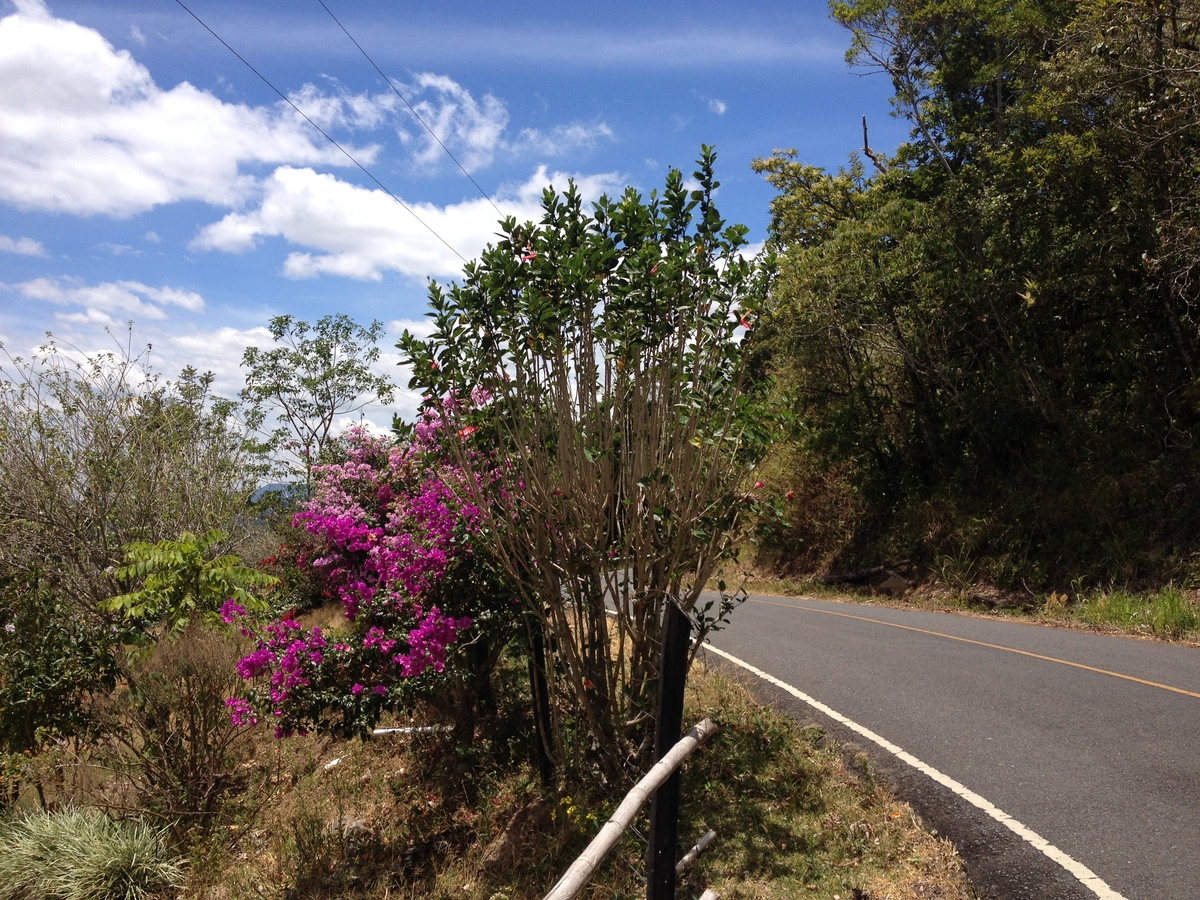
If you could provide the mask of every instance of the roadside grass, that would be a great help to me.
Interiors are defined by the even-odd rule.
[[[1167,586],[1152,594],[1136,594],[1124,591],[1095,592],[1076,599],[1073,604],[1059,603],[1051,596],[1043,605],[1043,612],[1063,615],[1091,625],[1114,628],[1127,633],[1151,635],[1166,640],[1200,640],[1200,602],[1172,586]]]
[[[1144,592],[1116,589],[1000,595],[990,597],[988,606],[976,600],[983,586],[956,582],[951,586],[935,581],[921,583],[903,594],[891,595],[865,588],[826,585],[812,578],[774,576],[753,571],[744,580],[745,589],[751,593],[781,596],[799,596],[828,600],[1022,619],[1067,627],[1083,628],[1104,633],[1120,633],[1177,642],[1200,643],[1200,590],[1188,590],[1172,585]]]
[[[523,668],[510,664],[499,679],[497,708],[481,730],[482,739],[468,756],[456,754],[443,734],[392,734],[366,742],[338,742],[313,736],[276,742],[262,735],[256,787],[227,808],[224,824],[193,850],[187,898],[316,898],[510,900],[541,897],[594,836],[623,797],[582,776],[561,795],[543,793],[532,762],[524,758],[530,727],[519,700]],[[683,765],[680,854],[712,827],[718,836],[681,883],[679,896],[696,896],[711,885],[727,900],[780,900],[797,897],[867,900],[974,897],[952,845],[921,830],[910,809],[896,801],[861,762],[846,761],[818,729],[801,730],[791,719],[758,705],[744,686],[698,662],[690,675],[685,726],[710,716],[722,730]],[[646,816],[642,816],[582,895],[589,898],[637,897],[644,894]]]

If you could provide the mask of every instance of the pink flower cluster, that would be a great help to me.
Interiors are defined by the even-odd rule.
[[[259,686],[256,698],[264,708],[268,703],[280,737],[303,730],[300,723],[322,721],[322,707],[382,702],[397,679],[412,679],[429,670],[443,672],[449,650],[472,624],[471,616],[443,613],[439,589],[455,565],[471,558],[471,539],[478,529],[479,509],[463,499],[466,475],[436,453],[447,431],[439,414],[427,413],[417,425],[413,443],[403,449],[357,428],[345,436],[346,461],[317,468],[315,493],[294,521],[325,545],[322,554],[310,562],[333,587],[352,626],[348,636],[331,645],[319,628],[307,630],[290,618],[265,624],[251,622],[232,600],[220,610],[223,621],[239,623],[244,634],[255,638],[256,648],[237,664],[240,677]],[[233,722],[245,724],[257,722],[258,714],[249,700],[229,700]]]
[[[479,510],[457,498],[454,488],[461,486],[465,477],[459,468],[444,463],[433,469],[427,468],[428,448],[439,438],[442,425],[437,417],[427,413],[417,427],[417,440],[407,449],[386,446],[383,440],[357,428],[348,435],[349,458],[345,463],[317,468],[320,480],[309,506],[296,516],[296,523],[324,542],[329,550],[311,564],[324,569],[329,582],[335,586],[349,619],[380,604],[402,606],[429,593],[442,579],[456,557],[470,553],[469,537],[477,529]]]
[[[320,704],[351,681],[350,694],[358,697],[369,683],[371,694],[381,697],[388,695],[388,684],[399,678],[417,677],[428,669],[443,672],[448,648],[454,644],[460,631],[472,625],[470,617],[450,618],[434,606],[408,634],[406,642],[390,637],[383,628],[374,625],[357,638],[331,644],[318,626],[307,630],[290,618],[260,626],[242,618],[242,633],[256,638],[256,649],[237,663],[238,674],[247,681],[263,678],[264,700],[269,701],[271,715],[276,722],[276,737],[306,732],[300,723],[314,717],[313,702]],[[234,724],[255,724],[259,714],[247,699],[235,698],[227,701]]]

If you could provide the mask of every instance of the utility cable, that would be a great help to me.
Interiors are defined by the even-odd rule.
[[[323,136],[385,193],[405,210],[465,264],[469,261],[407,204],[388,188],[347,150],[307,115],[300,108],[208,25],[181,0],[174,1],[236,57],[298,114]]]
[[[435,132],[425,121],[404,95],[396,87],[391,78],[386,75],[323,0],[317,0],[320,4],[390,88],[401,100],[412,114],[476,188],[483,197],[502,218],[503,213],[491,198]]]

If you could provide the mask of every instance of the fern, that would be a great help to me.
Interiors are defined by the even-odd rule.
[[[106,610],[124,613],[126,618],[165,624],[171,634],[180,634],[195,615],[213,616],[225,601],[232,599],[249,611],[262,611],[267,606],[260,594],[278,584],[280,579],[244,565],[236,554],[214,556],[228,536],[218,529],[212,529],[198,537],[186,531],[175,540],[165,540],[155,543],[135,542],[125,547],[125,564],[114,571],[114,576],[124,583],[141,582],[140,588],[109,599],[105,603]]]

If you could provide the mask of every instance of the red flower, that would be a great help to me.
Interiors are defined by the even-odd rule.
[[[787,500],[793,500],[795,496],[795,491],[790,490],[785,495]]]

